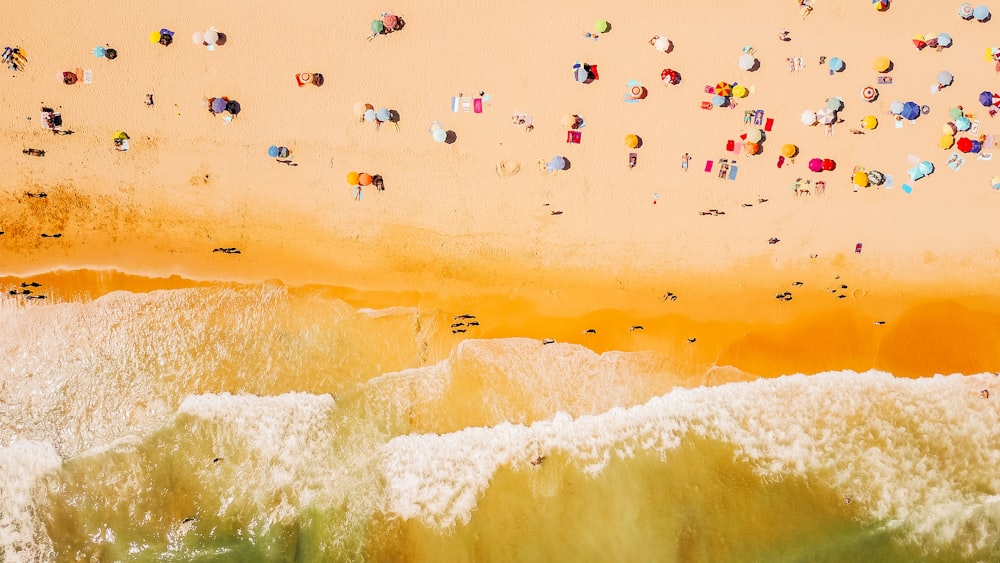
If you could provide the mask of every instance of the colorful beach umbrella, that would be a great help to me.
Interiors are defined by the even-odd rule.
[[[836,167],[836,162],[831,159],[822,159],[822,169],[825,171],[833,171]]]
[[[563,127],[575,129],[579,123],[579,117],[573,114],[566,114],[562,116],[560,122]]]
[[[872,170],[867,173],[868,180],[870,184],[878,186],[883,184],[885,181],[885,175],[881,172],[876,170]]]
[[[814,158],[809,161],[808,166],[809,170],[815,172],[821,172],[823,169],[823,160],[818,158]]]
[[[934,172],[935,168],[933,164],[929,161],[924,160],[918,166],[919,169],[923,174],[928,175]]]
[[[954,77],[949,71],[940,71],[937,75],[938,84],[944,87],[951,85],[953,83]]]
[[[369,174],[365,173],[361,173],[359,176],[359,184],[362,186],[367,186],[371,184],[374,178]]]
[[[988,107],[992,105],[996,105],[1000,104],[1000,95],[987,91],[982,91],[979,97],[979,101],[984,107]]]
[[[878,11],[884,11],[888,9],[889,5],[889,0],[873,0],[872,3],[873,7]]]
[[[228,101],[221,97],[215,97],[211,102],[211,110],[216,113],[224,112]]]
[[[205,33],[201,31],[197,31],[192,34],[192,42],[196,45],[200,46],[205,44]]]
[[[911,40],[918,51],[923,49],[927,47],[927,43],[924,36],[918,34]]]
[[[874,87],[869,85],[862,88],[860,95],[863,100],[867,102],[873,102],[878,96],[878,91]]]
[[[727,101],[727,98],[721,95],[717,94],[713,96],[711,101],[714,106],[719,107],[726,105]]]
[[[983,22],[987,21],[990,17],[990,11],[988,7],[984,5],[981,5],[976,7],[973,11],[973,18],[979,22]]]
[[[802,123],[808,126],[814,126],[817,122],[817,117],[816,113],[810,110],[804,110],[801,115],[801,119]]]
[[[581,83],[586,82],[589,78],[589,74],[586,69],[581,66],[576,68],[574,73],[576,81]]]
[[[920,106],[914,102],[910,101],[903,104],[903,108],[900,114],[904,119],[911,120],[915,120],[920,114]]]
[[[955,137],[951,134],[945,134],[940,138],[938,143],[939,147],[946,150],[951,148],[955,143]]]
[[[661,73],[661,79],[665,82],[671,84],[676,84],[680,77],[679,73],[672,69],[664,69]]]
[[[749,93],[748,89],[742,85],[735,85],[732,90],[732,96],[738,98],[745,98]]]
[[[878,123],[877,118],[872,115],[868,115],[861,120],[862,127],[866,129],[873,130],[877,127]]]
[[[594,29],[599,33],[604,33],[608,31],[609,27],[609,23],[605,20],[597,20],[594,25]]]
[[[873,67],[876,72],[883,73],[888,72],[891,66],[891,61],[888,57],[884,56],[880,56],[875,59],[873,63]]]
[[[839,72],[845,69],[845,65],[844,61],[838,57],[834,57],[828,60],[828,64],[829,68],[835,72]]]
[[[966,2],[961,4],[958,10],[958,14],[964,19],[969,20],[973,18],[974,12],[974,8],[971,3]]]
[[[96,57],[101,58],[105,57],[107,51],[106,51],[105,47],[101,46],[96,46],[92,51],[92,52]]]
[[[744,143],[744,150],[747,154],[754,155],[758,154],[760,151],[760,147],[759,143],[753,142]]]
[[[972,140],[967,137],[960,137],[956,143],[956,148],[963,153],[967,153],[971,151],[972,147]]]
[[[639,144],[639,140],[638,135],[630,134],[625,137],[625,143],[627,147],[632,148],[637,148]]]
[[[370,24],[370,29],[373,34],[382,34],[385,29],[384,23],[380,20],[372,20]]]
[[[786,144],[781,147],[781,152],[782,156],[789,158],[793,157],[798,153],[798,148],[793,144]]]
[[[951,119],[956,119],[964,115],[964,111],[962,107],[954,107],[949,109],[949,115]]]
[[[148,38],[151,43],[158,43],[160,39],[160,35],[161,35],[159,31],[154,31],[149,34]]]
[[[948,122],[942,126],[942,134],[947,135],[953,135],[958,132],[958,128],[954,122]]]
[[[398,18],[395,14],[388,13],[384,16],[382,21],[385,29],[395,29],[398,24]]]
[[[890,105],[890,112],[894,115],[899,115],[903,111],[904,103],[897,101],[893,101]]]
[[[726,82],[719,82],[715,88],[715,94],[726,97],[731,95],[732,91],[732,85]]]
[[[754,143],[758,143],[762,140],[763,136],[763,131],[757,128],[753,128],[748,130],[746,134],[746,141]]]
[[[352,171],[347,174],[347,182],[352,186],[357,186],[359,183],[359,172]]]
[[[738,62],[738,66],[740,70],[747,71],[751,70],[755,65],[757,61],[753,55],[748,53],[744,53],[739,57]]]
[[[858,186],[863,187],[869,187],[869,180],[866,172],[862,171],[854,172],[853,183]]]

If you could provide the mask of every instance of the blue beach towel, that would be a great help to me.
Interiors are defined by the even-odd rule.
[[[903,192],[909,194],[912,192],[912,187],[907,184],[903,184],[902,187]]]
[[[735,180],[738,172],[738,167],[734,165],[731,165],[729,169],[728,178],[730,180]]]

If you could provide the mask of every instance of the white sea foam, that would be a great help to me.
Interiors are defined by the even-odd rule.
[[[999,383],[992,375],[946,376],[915,380],[897,379],[888,374],[840,372],[809,376],[792,376],[710,388],[678,389],[639,406],[574,419],[565,414],[527,426],[504,423],[491,428],[472,428],[446,435],[415,435],[395,437],[383,448],[380,466],[387,482],[387,510],[406,518],[417,518],[431,525],[446,527],[467,521],[494,473],[503,465],[522,469],[534,456],[563,452],[589,472],[598,473],[613,458],[629,458],[639,448],[668,457],[689,433],[735,446],[739,463],[749,464],[765,480],[808,475],[854,499],[874,519],[897,522],[922,537],[969,542],[970,549],[981,549],[1000,534],[1000,517],[995,499],[1000,492],[1000,479],[994,470],[1000,463],[1000,417],[996,398],[980,399],[979,390]]]
[[[38,511],[41,494],[40,479],[50,473],[59,469],[62,461],[51,444],[17,440],[6,447],[0,447],[0,560],[9,563],[24,563],[50,561],[55,559],[55,552],[51,540],[45,533]]]

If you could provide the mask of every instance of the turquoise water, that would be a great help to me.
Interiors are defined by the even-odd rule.
[[[688,389],[647,384],[648,354],[593,354],[574,345],[545,345],[529,339],[469,340],[452,350],[438,346],[435,335],[448,329],[446,316],[410,309],[356,310],[337,300],[269,285],[108,294],[93,302],[37,305],[0,301],[0,382],[0,560],[12,561],[998,561],[1000,537],[1000,428],[996,398],[981,399],[979,391],[998,384],[992,374],[904,380],[879,372],[836,372]]]

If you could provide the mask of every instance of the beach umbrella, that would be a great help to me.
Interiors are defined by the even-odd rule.
[[[924,36],[918,34],[911,40],[918,51],[923,49],[927,47],[927,43]]]
[[[274,158],[278,156],[279,152],[279,150],[277,146],[273,145],[267,149],[267,153],[269,157]]]
[[[873,67],[876,72],[883,73],[888,72],[891,66],[891,61],[888,57],[884,56],[880,56],[875,59],[873,63]]]
[[[955,144],[955,140],[953,134],[944,134],[939,140],[939,147],[946,150],[951,148]]]
[[[661,73],[661,79],[665,82],[672,84],[675,84],[678,80],[680,76],[677,72],[671,69],[664,69]]]
[[[869,187],[869,179],[867,174],[863,171],[859,171],[854,173],[853,179],[853,183],[858,186],[863,187]]]
[[[661,52],[665,52],[669,49],[670,45],[670,41],[667,37],[659,36],[654,42],[654,47]]]
[[[953,41],[950,35],[946,33],[940,33],[937,39],[939,47],[949,47],[952,45]]]
[[[365,173],[361,173],[359,176],[359,184],[362,186],[367,186],[371,184],[374,178],[369,174]]]
[[[900,114],[904,119],[911,120],[915,120],[920,114],[920,106],[914,102],[909,101],[903,104],[903,108]]]
[[[959,130],[954,122],[948,122],[942,126],[942,134],[947,135],[953,135]]]
[[[555,156],[546,166],[546,170],[551,171],[559,171],[564,169],[566,164],[564,157],[560,156]]]
[[[984,107],[988,107],[1000,103],[1000,95],[986,91],[982,91],[979,97],[979,101]]]
[[[971,147],[970,152],[973,153],[979,153],[982,147],[982,142],[978,140],[971,140]]]
[[[201,31],[197,31],[192,34],[192,42],[196,45],[205,45],[205,33]]]
[[[934,164],[927,160],[921,162],[918,166],[918,168],[923,174],[928,175],[934,172]]]
[[[786,144],[781,147],[781,152],[782,156],[789,158],[793,157],[798,153],[798,149],[795,145],[791,144]]]
[[[719,107],[726,105],[727,101],[727,98],[721,95],[717,94],[713,96],[711,101],[714,106]]]
[[[746,136],[746,141],[754,143],[759,143],[763,137],[763,133],[759,128],[754,128],[747,131]]]
[[[387,122],[391,119],[391,114],[388,109],[383,107],[384,108],[379,108],[376,112],[376,120],[382,122]]]
[[[447,137],[447,132],[442,128],[438,127],[431,130],[432,139],[436,142],[440,143],[445,141]]]
[[[973,18],[974,14],[974,9],[971,3],[966,2],[961,4],[958,10],[958,14],[964,19],[969,20]]]
[[[801,119],[802,123],[808,126],[814,126],[817,122],[817,117],[816,113],[810,110],[804,110],[801,115]]]
[[[867,102],[873,102],[878,96],[878,91],[872,86],[866,86],[862,88],[860,94],[862,99]]]
[[[384,16],[382,21],[385,29],[395,29],[398,24],[398,16],[388,13]]]
[[[980,22],[984,22],[990,18],[990,12],[988,7],[984,5],[981,5],[976,7],[973,11],[973,18]]]
[[[967,117],[963,116],[958,118],[954,121],[954,125],[957,131],[968,131],[971,127],[971,121]]]
[[[589,78],[589,74],[586,69],[585,70],[582,66],[575,69],[575,77],[576,81],[581,82],[586,82]]]
[[[824,171],[833,171],[836,167],[836,162],[831,159],[823,159],[821,164]]]
[[[894,115],[899,115],[903,111],[904,103],[897,101],[893,101],[890,105],[890,112]]]
[[[372,109],[367,109],[364,113],[362,118],[366,121],[372,122],[376,120],[376,112]]]
[[[594,29],[599,33],[604,33],[608,31],[609,27],[609,23],[605,20],[597,20],[594,25]]]
[[[101,58],[105,57],[106,53],[106,51],[105,47],[100,46],[93,48],[92,52],[96,57]]]
[[[211,110],[216,113],[222,112],[226,110],[227,102],[224,98],[217,97],[211,100]]]
[[[578,124],[578,116],[571,114],[566,114],[561,118],[560,122],[564,127],[571,128],[575,129]]]
[[[951,72],[945,71],[940,71],[937,75],[938,84],[944,87],[951,85],[954,78]]]
[[[834,111],[839,111],[843,109],[844,105],[841,99],[836,97],[832,97],[827,99],[827,109]]]
[[[821,172],[823,169],[822,163],[823,163],[822,159],[814,158],[809,161],[808,166],[809,170],[815,172]]]
[[[742,85],[737,85],[733,87],[732,92],[733,97],[739,98],[743,98],[747,96],[749,92],[747,88]]]
[[[834,71],[838,72],[842,71],[845,67],[845,63],[841,58],[837,57],[832,57],[834,58],[829,59],[828,64],[829,68]]]
[[[747,154],[754,155],[760,153],[760,147],[759,143],[753,142],[748,142],[744,144],[744,149]]]
[[[383,34],[385,27],[381,20],[372,20],[370,24],[370,28],[373,34]]]
[[[215,45],[219,39],[219,34],[214,27],[206,31],[204,35],[204,42],[210,45]]]
[[[949,115],[952,119],[956,119],[964,116],[964,111],[962,107],[954,107],[949,110]]]
[[[632,148],[637,148],[639,144],[639,140],[638,135],[630,134],[625,137],[625,143],[627,147]]]
[[[732,91],[732,85],[728,83],[724,82],[719,82],[715,88],[715,94],[722,96],[727,96],[731,95]]]
[[[971,151],[972,147],[972,140],[967,137],[962,137],[957,140],[956,144],[956,148],[963,153],[967,153]]]
[[[121,131],[116,131],[113,135],[113,140],[116,141],[122,141],[130,138],[128,136],[125,132]]]
[[[239,102],[234,100],[229,100],[226,104],[225,110],[234,116],[238,115],[241,110],[241,106]]]
[[[836,116],[835,112],[828,108],[823,108],[816,112],[816,118],[819,123],[823,125],[828,125],[834,123]]]
[[[350,185],[355,186],[359,185],[360,176],[358,172],[352,171],[347,174],[347,181]]]
[[[160,37],[161,35],[159,31],[154,31],[149,34],[148,38],[151,43],[157,43],[160,41]]]
[[[878,11],[884,11],[888,9],[889,5],[889,0],[873,0],[872,4],[874,8]]]
[[[873,130],[877,127],[878,123],[877,118],[872,115],[868,115],[861,120],[862,127],[866,129]]]
[[[738,62],[738,66],[740,70],[748,71],[753,68],[756,63],[754,56],[748,53],[744,53],[744,54],[740,56]]]
[[[913,166],[915,167],[910,168],[907,172],[909,176],[912,181],[916,181],[924,177],[926,175],[921,172],[918,166]]]
[[[878,186],[883,184],[885,181],[885,176],[881,171],[873,170],[868,172],[867,176],[870,184]]]

